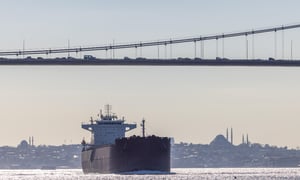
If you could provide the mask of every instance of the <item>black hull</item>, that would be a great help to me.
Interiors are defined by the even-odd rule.
[[[87,149],[83,149],[81,159],[82,157],[82,168],[84,173],[118,173],[134,171],[143,170],[159,171],[170,172],[170,139],[153,136],[144,138],[140,137],[134,137],[118,139],[115,144],[111,145],[91,148]]]

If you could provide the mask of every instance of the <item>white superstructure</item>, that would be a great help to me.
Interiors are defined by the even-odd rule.
[[[101,111],[100,110],[99,118],[96,120],[91,119],[90,123],[86,124],[82,124],[82,128],[87,130],[91,132],[92,133],[92,137],[91,144],[96,145],[106,145],[113,144],[115,143],[115,139],[125,137],[125,132],[129,131],[135,128],[136,128],[136,124],[127,124],[123,123],[125,122],[124,117],[123,119],[119,119],[116,115],[111,113],[111,108],[110,104],[105,106],[106,112],[105,116],[104,114],[103,116]]]

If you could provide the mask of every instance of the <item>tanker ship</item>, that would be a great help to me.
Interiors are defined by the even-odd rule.
[[[154,135],[145,137],[145,119],[141,123],[143,135],[141,136],[137,136],[125,137],[125,133],[136,128],[136,124],[126,124],[124,117],[120,120],[115,114],[111,113],[111,105],[105,105],[105,114],[103,115],[101,110],[96,120],[91,119],[89,123],[83,123],[82,128],[91,132],[91,143],[86,143],[84,139],[82,142],[83,147],[81,155],[82,168],[84,173],[122,173],[140,171],[170,172],[170,138],[166,137],[159,137]]]

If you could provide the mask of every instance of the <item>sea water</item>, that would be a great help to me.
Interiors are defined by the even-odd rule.
[[[158,174],[156,173],[152,174],[149,172],[138,172],[134,174],[83,174],[82,170],[78,169],[49,170],[0,170],[0,179],[9,180],[125,180],[129,179],[136,180],[158,180],[162,179],[166,180],[170,179],[179,180],[190,180],[213,179],[244,179],[248,180],[265,179],[300,179],[300,168],[207,168],[203,169],[199,168],[177,168],[170,170],[173,172],[169,174]]]

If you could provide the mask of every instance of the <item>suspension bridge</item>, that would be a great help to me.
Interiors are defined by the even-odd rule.
[[[292,44],[291,47],[291,59],[277,59],[277,32],[300,28],[300,24],[294,24],[292,25],[284,25],[268,28],[250,30],[231,33],[226,33],[211,35],[186,38],[177,38],[164,40],[150,41],[141,41],[133,43],[116,43],[100,46],[78,47],[52,48],[30,49],[26,50],[24,46],[22,50],[16,50],[0,51],[0,65],[81,65],[228,65],[265,66],[300,66],[300,61],[293,60]],[[249,50],[248,35],[253,37],[258,34],[263,34],[275,32],[274,41],[274,54],[269,56],[271,58],[265,59],[253,58],[249,60]],[[244,58],[230,59],[224,57],[224,39],[235,37],[245,37],[245,51],[246,53]],[[183,58],[181,57],[167,58],[166,52],[167,46],[171,47],[176,44],[186,44],[189,43],[194,43],[194,58]],[[205,58],[204,42],[216,40],[216,58],[211,59]],[[142,48],[150,47],[154,47],[157,46],[157,58],[153,58],[137,57],[137,51],[138,47],[142,52]],[[99,51],[104,51],[107,55],[108,51],[112,57],[101,58],[97,58],[91,55],[85,55],[84,58],[74,58],[69,55],[75,53],[97,52]],[[115,58],[115,51],[122,49],[135,49],[136,53],[136,58],[131,58],[125,57],[121,59]],[[51,55],[53,54],[67,54],[67,57],[45,58],[40,57],[36,58],[32,58],[31,56],[44,55]],[[159,47],[165,46],[165,58],[159,58]],[[222,40],[222,45],[223,53],[222,57],[218,57],[219,47],[218,40]],[[200,56],[197,56],[197,44],[200,44]],[[254,46],[252,51],[254,52]]]

